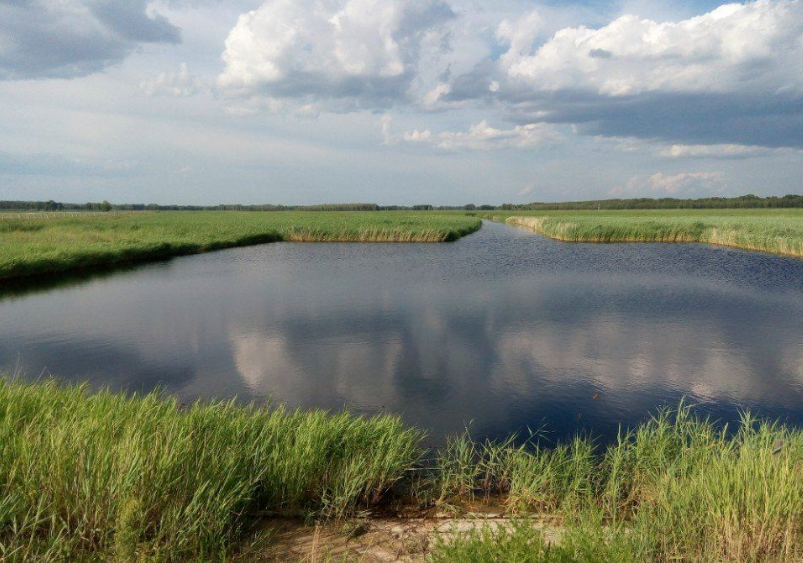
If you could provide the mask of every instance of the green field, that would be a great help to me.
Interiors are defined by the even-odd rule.
[[[481,224],[480,219],[457,215],[432,214],[409,212],[148,212],[103,216],[39,219],[0,219],[0,279],[69,271],[85,268],[156,259],[238,246],[279,241],[322,242],[439,242],[455,240],[478,229]]]
[[[573,242],[668,242],[707,243],[790,256],[803,257],[803,209],[677,210],[563,211],[497,211],[477,214],[483,217],[522,227],[558,240]]]
[[[85,388],[0,381],[0,560],[11,561],[223,561],[270,527],[270,516],[288,514],[317,518],[339,518],[402,507],[454,512],[486,502],[523,520],[512,534],[474,533],[435,549],[434,562],[606,562],[610,561],[789,562],[803,559],[803,432],[745,417],[741,426],[728,433],[684,408],[659,414],[604,450],[584,438],[546,450],[531,443],[477,443],[461,435],[436,453],[422,448],[422,434],[389,415],[370,418],[263,407],[239,407],[229,403],[183,405],[157,395],[129,397],[107,393],[89,394]],[[558,547],[546,548],[529,520],[534,518],[560,526],[565,533]]]

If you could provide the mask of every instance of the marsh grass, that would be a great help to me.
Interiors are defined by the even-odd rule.
[[[102,392],[90,394],[85,387],[62,387],[52,382],[30,384],[0,381],[0,559],[7,561],[151,561],[224,560],[234,547],[248,544],[254,521],[279,514],[338,519],[389,507],[389,502],[460,511],[461,507],[486,502],[519,519],[511,531],[482,530],[438,547],[432,561],[595,561],[786,562],[803,561],[803,431],[746,415],[732,429],[698,416],[686,405],[663,410],[634,429],[621,431],[618,440],[604,448],[583,437],[546,449],[533,440],[474,441],[467,432],[449,440],[443,448],[431,453],[422,447],[422,434],[391,416],[367,417],[272,407],[240,406],[227,402],[183,406],[161,395],[125,396]],[[561,527],[560,546],[548,546],[531,520]]]
[[[177,402],[157,395],[126,397],[103,392],[89,395],[84,387],[66,388],[49,383],[35,385],[1,382],[0,387],[0,560],[11,561],[94,559],[120,561],[142,560],[161,561],[223,557],[232,540],[238,537],[253,518],[272,513],[296,514],[320,517],[340,517],[373,504],[417,461],[420,433],[403,427],[396,417],[359,418],[346,414],[292,411],[281,408],[238,407],[231,403],[197,404],[183,409]]]
[[[457,215],[395,212],[153,212],[119,215],[0,221],[0,279],[37,275],[164,258],[234,247],[280,241],[309,242],[442,242],[455,240],[478,229],[481,225],[480,219]]]
[[[781,212],[764,212],[760,211],[731,213],[721,211],[699,212],[654,212],[650,213],[618,212],[555,213],[536,216],[523,215],[497,216],[509,224],[525,228],[558,240],[573,242],[651,242],[674,243],[706,243],[797,257],[803,257],[803,215],[796,210],[788,210]]]
[[[506,531],[488,529],[467,534],[448,544],[442,542],[432,560],[436,562],[468,561],[598,562],[617,561],[759,562],[774,563],[803,561],[803,433],[773,422],[762,422],[745,413],[737,428],[727,429],[695,415],[684,405],[674,411],[665,410],[633,431],[623,431],[616,443],[598,452],[589,441],[581,440],[550,450],[513,450],[509,476],[510,486],[504,502],[509,510],[524,519]],[[558,546],[546,546],[538,528],[526,519],[533,516],[548,516],[566,531]]]

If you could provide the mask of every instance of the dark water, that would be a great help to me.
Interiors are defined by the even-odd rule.
[[[480,438],[545,427],[549,439],[587,431],[604,439],[613,436],[619,423],[633,424],[663,404],[675,405],[684,395],[716,417],[731,421],[743,407],[797,424],[803,423],[803,261],[702,245],[568,245],[498,224],[486,223],[481,231],[453,244],[430,245],[342,244],[272,244],[183,258],[47,288],[18,289],[0,294],[0,368],[37,377],[46,372],[65,379],[129,390],[149,390],[159,386],[187,401],[200,397],[274,398],[292,405],[350,409],[363,413],[391,411],[439,436],[460,430],[471,421],[471,432]]]

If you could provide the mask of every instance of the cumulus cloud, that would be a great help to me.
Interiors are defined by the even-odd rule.
[[[744,4],[726,4],[709,13],[679,22],[659,23],[633,15],[626,15],[597,30],[583,27],[562,29],[532,54],[525,52],[518,37],[527,37],[527,29],[539,24],[525,17],[514,26],[509,24],[500,28],[502,35],[509,38],[510,50],[500,59],[509,77],[523,82],[535,89],[546,91],[579,90],[612,97],[629,96],[650,92],[694,92],[725,93],[730,92],[803,93],[803,6],[799,0],[760,0]]]
[[[417,71],[422,42],[442,24],[454,17],[451,7],[441,0],[269,0],[257,9],[241,16],[226,40],[223,56],[226,67],[217,82],[225,94],[303,100],[307,103],[324,100],[339,102],[344,108],[383,107],[405,98]]]
[[[316,116],[320,111],[351,111],[405,106],[428,111],[474,108],[494,112],[490,116],[524,128],[536,123],[573,124],[579,134],[644,139],[671,146],[662,157],[741,158],[758,154],[761,148],[803,147],[803,0],[762,0],[724,5],[708,13],[678,21],[658,22],[629,13],[597,29],[580,26],[557,28],[548,10],[472,10],[458,0],[269,0],[253,11],[243,15],[229,34],[223,56],[226,67],[218,79],[218,87],[228,98],[229,112],[276,111]],[[463,145],[472,132],[433,134],[423,143]],[[716,150],[698,148],[717,144]]]
[[[562,136],[551,124],[537,123],[516,126],[511,129],[498,129],[489,125],[486,120],[473,125],[466,131],[451,132],[445,131],[433,134],[430,130],[414,130],[403,135],[403,140],[409,143],[418,143],[427,144],[446,151],[470,150],[478,150],[485,151],[505,148],[528,149],[535,149],[554,144],[560,141]]]
[[[144,43],[176,43],[180,41],[180,31],[165,18],[148,10],[147,0],[16,0],[0,1],[0,80],[52,77],[69,78],[87,75],[123,59],[138,45]]]
[[[510,120],[520,123],[539,121],[577,124],[580,134],[649,139],[685,145],[739,145],[769,147],[803,147],[803,0],[759,0],[742,4],[726,4],[706,14],[680,21],[660,23],[633,15],[625,15],[600,28],[570,27],[559,30],[543,44],[537,44],[537,34],[543,23],[532,14],[501,23],[497,35],[509,46],[494,65],[480,65],[471,73],[455,78],[447,96],[453,99],[489,99],[489,85],[499,83],[492,97]]]
[[[614,196],[627,196],[638,195],[643,196],[646,192],[655,196],[699,196],[714,193],[721,193],[725,191],[726,186],[724,173],[720,171],[703,171],[701,172],[686,172],[675,174],[656,173],[648,177],[636,176],[631,178],[626,185],[615,188],[608,193]]]
[[[187,97],[200,93],[205,87],[204,82],[196,76],[190,72],[186,63],[181,63],[178,69],[173,72],[163,72],[157,75],[154,79],[140,82],[140,90],[148,96],[155,96],[162,95],[178,97]]]

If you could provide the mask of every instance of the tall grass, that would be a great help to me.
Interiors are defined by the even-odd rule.
[[[63,388],[51,383],[34,385],[0,382],[0,558],[4,561],[63,560],[166,561],[221,558],[250,518],[271,512],[339,517],[374,503],[416,462],[420,433],[403,427],[396,417],[359,418],[348,415],[235,406],[231,403],[197,404],[184,409],[173,400],[154,395],[127,398],[105,392],[89,395],[83,387]]]
[[[480,219],[456,215],[397,212],[168,212],[31,220],[0,220],[0,279],[59,272],[129,262],[152,260],[231,247],[280,241],[321,242],[439,242],[455,240],[478,229],[481,224]]]
[[[617,441],[603,449],[584,437],[547,449],[530,442],[474,442],[467,433],[452,439],[432,456],[422,448],[422,435],[391,416],[364,418],[341,414],[217,403],[186,406],[156,394],[129,397],[102,392],[90,395],[85,388],[0,381],[0,561],[201,561],[223,560],[256,520],[277,514],[340,518],[379,507],[387,500],[441,508],[489,502],[519,519],[511,531],[482,530],[439,545],[434,562],[558,561],[751,562],[773,563],[803,561],[803,431],[744,415],[739,425],[728,429],[698,416],[687,406],[662,411],[632,430],[622,430]],[[549,546],[541,536],[536,521],[561,529],[559,546]]]
[[[761,562],[774,563],[803,561],[803,432],[774,423],[759,421],[746,414],[737,428],[727,430],[695,415],[684,405],[675,411],[665,411],[632,431],[622,432],[617,443],[598,453],[585,439],[553,450],[511,450],[509,489],[504,501],[509,510],[524,516],[548,516],[566,530],[559,546],[546,547],[537,526],[525,521],[504,532],[489,529],[464,535],[453,543],[441,545],[433,559],[437,562],[477,561],[589,562],[618,561]],[[476,465],[481,465],[483,452],[477,449]]]
[[[760,210],[751,212],[731,213],[720,211],[701,212],[697,211],[671,212],[666,211],[644,212],[616,212],[556,213],[536,216],[521,215],[499,216],[509,224],[525,228],[558,240],[574,242],[664,242],[707,243],[790,256],[803,257],[803,215],[796,210],[768,212]]]

